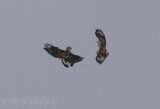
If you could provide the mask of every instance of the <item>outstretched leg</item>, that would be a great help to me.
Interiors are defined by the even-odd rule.
[[[72,67],[74,64],[75,63],[71,63],[70,66]]]
[[[69,63],[64,61],[64,59],[61,59],[63,65],[68,68],[69,67]]]

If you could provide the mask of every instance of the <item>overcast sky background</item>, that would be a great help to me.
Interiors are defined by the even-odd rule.
[[[159,0],[0,0],[0,74],[0,108],[7,109],[91,109],[160,109],[160,49],[160,13]],[[44,44],[46,42],[50,43],[64,50],[68,46],[72,46],[72,52],[86,58],[83,61],[75,64],[72,68],[66,68],[62,65],[60,60],[52,57],[43,50]],[[107,42],[107,48],[110,54],[104,63],[100,66],[95,60],[96,54],[96,50],[98,50],[97,39],[94,33],[97,28],[102,29],[106,36]],[[13,99],[17,98],[18,100],[27,99],[31,100],[35,98],[42,99],[56,99],[56,104],[50,104],[46,106],[40,105],[23,105],[5,104],[9,99]]]

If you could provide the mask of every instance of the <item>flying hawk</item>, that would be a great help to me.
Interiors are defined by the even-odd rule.
[[[97,55],[96,57],[96,61],[100,64],[102,64],[106,58],[106,56],[107,58],[109,54],[106,48],[106,39],[104,34],[100,29],[96,29],[96,30],[95,34],[98,39],[97,44],[98,42],[99,50],[96,51]]]
[[[83,60],[83,59],[84,58],[77,55],[73,55],[75,54],[71,53],[72,48],[71,47],[67,47],[66,50],[62,50],[57,47],[56,47],[51,44],[45,43],[47,44],[43,44],[45,45],[44,48],[49,54],[56,58],[57,58],[61,59],[62,63],[65,67],[69,67],[70,64],[71,68],[74,64]]]

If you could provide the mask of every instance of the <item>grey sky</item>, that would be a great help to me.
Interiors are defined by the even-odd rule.
[[[4,109],[43,109],[45,106],[35,105],[23,105],[19,106],[13,105],[3,105],[4,99],[17,98],[17,99],[28,98],[56,98],[58,100],[56,105],[49,105],[44,108],[49,109],[129,109],[159,109],[160,107],[160,57],[160,17],[159,8],[160,1],[156,0],[0,0],[0,48],[1,52],[0,59],[0,107]],[[50,43],[62,49],[65,49],[67,45],[72,47],[72,52],[81,56],[85,57],[83,61],[74,65],[72,68],[67,69],[62,65],[60,60],[54,58],[47,54],[47,52],[43,50],[43,44],[47,42]],[[102,29],[106,36],[107,42],[107,48],[110,54],[104,63],[100,66],[95,60],[97,47],[96,38],[94,33],[96,28]]]

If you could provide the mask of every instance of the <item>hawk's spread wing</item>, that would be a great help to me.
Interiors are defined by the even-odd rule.
[[[97,41],[99,48],[100,49],[96,51],[97,55],[96,57],[96,61],[100,64],[102,64],[106,58],[106,56],[107,58],[109,54],[106,48],[106,39],[104,34],[100,29],[96,29],[96,32],[95,32],[97,39],[98,37],[98,43]]]
[[[51,44],[45,43],[47,44],[43,44],[45,45],[44,48],[49,54],[56,58],[64,59],[65,57],[65,53],[67,53],[63,50],[59,49],[59,48],[54,46]]]
[[[71,53],[71,47],[67,47],[66,51],[64,50],[59,49],[59,48],[47,43],[46,45],[45,43],[44,49],[50,54],[54,57],[57,58],[61,59],[62,63],[65,67],[69,67],[69,63],[71,67],[72,66],[74,65],[72,64],[79,62],[83,60],[83,59],[84,58],[77,55],[73,55],[75,54]]]

